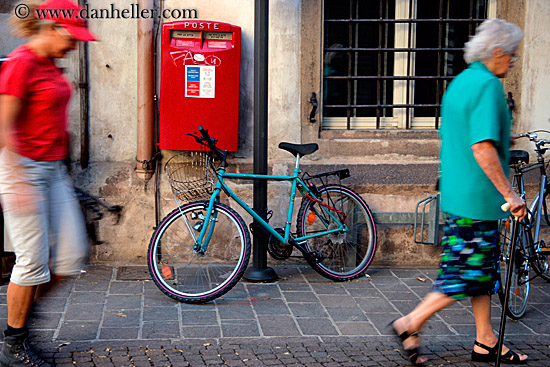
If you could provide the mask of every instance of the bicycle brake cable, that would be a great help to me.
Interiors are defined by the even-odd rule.
[[[344,212],[330,206],[329,205],[324,203],[318,199],[314,197],[310,194],[309,193],[304,197],[307,198],[308,198],[316,202],[330,210],[334,211],[339,214],[343,216],[344,220],[344,224],[346,224],[347,219],[347,215]]]

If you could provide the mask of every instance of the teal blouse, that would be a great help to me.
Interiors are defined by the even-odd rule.
[[[442,120],[440,130],[441,141],[440,162],[441,175],[440,179],[441,207],[444,212],[476,220],[496,220],[508,216],[500,207],[505,201],[475,160],[471,146],[476,143],[488,140],[494,142],[505,176],[509,174],[509,165],[510,133],[512,118],[500,80],[483,63],[476,61],[471,64],[451,82],[442,99]]]

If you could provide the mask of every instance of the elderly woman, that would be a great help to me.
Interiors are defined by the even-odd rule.
[[[7,230],[14,248],[16,258],[7,292],[8,317],[3,346],[0,353],[1,366],[45,366],[44,361],[34,353],[28,342],[27,319],[39,285],[45,286],[62,276],[79,273],[88,248],[83,218],[64,164],[69,151],[67,127],[67,107],[72,91],[71,86],[55,63],[55,59],[64,57],[68,52],[75,49],[78,41],[95,40],[83,19],[73,18],[38,19],[36,9],[72,9],[76,15],[80,8],[70,0],[49,0],[40,4],[30,4],[31,14],[25,19],[14,19],[15,31],[20,35],[30,38],[29,42],[14,50],[3,65],[0,75],[0,196]]]
[[[465,45],[464,59],[470,65],[451,82],[444,95],[442,103],[441,146],[441,174],[440,185],[442,210],[447,214],[439,273],[432,290],[416,308],[408,314],[394,321],[391,325],[394,332],[400,339],[412,363],[422,366],[426,359],[419,355],[418,347],[419,343],[418,333],[435,313],[466,297],[470,297],[476,326],[476,340],[473,347],[472,360],[477,361],[494,362],[497,357],[497,340],[491,324],[491,295],[496,293],[501,286],[499,271],[499,241],[498,220],[507,216],[499,207],[507,201],[510,205],[512,214],[521,218],[526,214],[525,204],[513,190],[508,180],[511,119],[500,78],[504,77],[516,58],[515,53],[523,34],[518,26],[499,19],[488,19],[480,25],[475,36]],[[503,347],[502,362],[512,364],[526,364],[527,357]]]

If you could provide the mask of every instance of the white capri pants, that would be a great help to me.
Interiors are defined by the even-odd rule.
[[[0,195],[6,228],[16,256],[16,262],[13,268],[10,281],[21,286],[33,286],[46,283],[50,280],[50,272],[60,275],[74,275],[79,273],[87,256],[89,244],[83,216],[71,182],[63,161],[37,161],[24,157],[5,148],[0,151]]]

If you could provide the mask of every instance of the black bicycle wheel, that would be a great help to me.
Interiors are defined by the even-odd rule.
[[[535,257],[533,263],[533,268],[535,272],[548,282],[550,282],[550,239],[548,233],[546,233],[546,236],[541,236],[540,237],[547,237],[547,241],[541,240],[536,245]],[[548,195],[548,191],[545,192],[542,214],[541,219],[541,226],[545,223],[550,226],[550,213],[547,212],[550,210],[550,196]]]
[[[530,266],[526,247],[527,237],[521,226],[519,230],[515,248],[514,262],[511,264],[512,272],[510,287],[508,291],[509,297],[509,301],[507,311],[508,316],[513,319],[517,320],[523,317],[526,311],[530,286],[529,277]],[[500,221],[501,245],[501,253],[500,257],[501,267],[501,281],[502,287],[499,296],[501,304],[504,305],[504,290],[509,261],[510,248],[512,241],[511,235],[513,231],[514,222],[510,219],[506,219]]]
[[[203,303],[219,297],[228,291],[240,280],[246,269],[249,259],[251,250],[249,233],[244,221],[235,211],[223,204],[215,203],[210,224],[215,224],[211,238],[206,249],[195,249],[195,241],[204,225],[210,225],[204,221],[206,214],[207,200],[186,204],[174,210],[164,218],[153,234],[150,243],[148,253],[148,263],[151,276],[155,283],[163,293],[179,301],[189,303]]]
[[[376,229],[372,214],[366,203],[359,195],[349,188],[339,185],[327,185],[318,189],[321,202],[335,209],[329,212],[345,222],[347,231],[338,231],[325,235],[308,239],[304,247],[310,251],[320,251],[325,259],[319,263],[309,262],[313,269],[323,276],[331,280],[342,281],[353,279],[361,276],[373,260],[377,245]],[[324,231],[338,228],[335,222],[330,216],[326,208],[316,201],[306,197],[302,201],[297,220],[297,237],[303,237]]]

